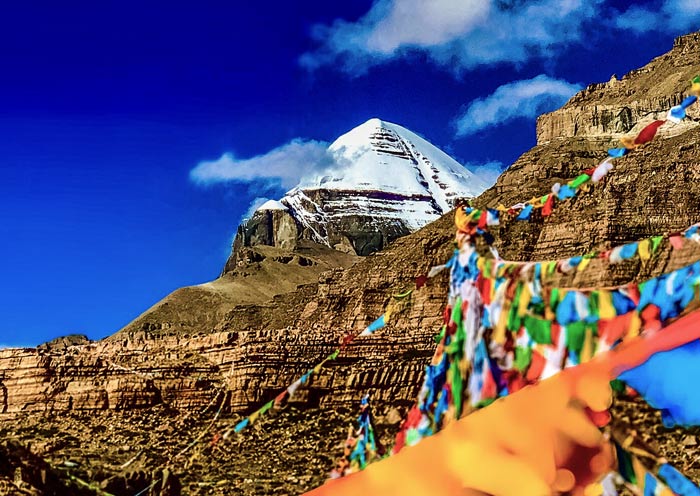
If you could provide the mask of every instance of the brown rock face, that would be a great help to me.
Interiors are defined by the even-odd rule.
[[[366,256],[384,248],[397,238],[410,234],[411,230],[403,221],[391,218],[393,203],[386,203],[387,211],[381,211],[382,202],[387,200],[400,201],[403,197],[380,191],[364,191],[360,192],[335,190],[314,189],[298,191],[294,196],[295,206],[303,213],[296,218],[287,210],[257,210],[252,218],[241,224],[238,228],[231,255],[226,263],[223,273],[228,273],[245,261],[245,248],[263,245],[292,250],[302,241],[324,244],[337,250],[354,255]],[[370,214],[359,211],[352,213],[350,206],[365,203],[372,200],[377,206]],[[430,197],[405,197],[405,200],[431,202]]]
[[[686,95],[690,79],[698,74],[697,55],[700,50],[700,32],[677,38],[671,51],[655,59],[643,68],[632,71],[618,80],[614,75],[607,83],[592,84],[577,94],[559,110],[540,116],[537,122],[537,140],[539,144],[562,138],[575,137],[618,137],[627,133],[633,133],[652,120],[664,118],[671,107],[679,104]],[[676,133],[686,128],[696,126],[700,116],[696,105],[687,113],[693,121],[687,121],[672,131],[665,131]]]
[[[294,292],[281,295],[264,304],[239,305],[230,309],[211,332],[183,333],[173,326],[131,326],[103,342],[71,347],[66,353],[32,349],[0,351],[0,369],[6,370],[2,383],[6,390],[6,411],[120,410],[153,406],[162,402],[176,408],[200,408],[208,403],[218,384],[231,389],[230,408],[237,411],[246,410],[274,394],[335,348],[341,336],[351,331],[358,332],[382,312],[391,295],[410,286],[414,277],[449,256],[450,218],[424,231],[420,239],[409,237],[400,240],[388,251],[368,258],[356,268],[331,270],[323,273],[316,284],[307,285]],[[372,339],[362,339],[319,377],[309,394],[299,398],[312,404],[334,406],[352,403],[364,389],[374,390],[379,397],[407,404],[416,393],[425,360],[432,354],[431,337],[440,318],[443,298],[441,285],[434,285],[420,292],[394,328],[389,328],[379,343]],[[379,370],[370,373],[368,366]]]
[[[396,239],[410,233],[411,229],[402,220],[392,218],[395,206],[393,202],[412,201],[433,202],[429,196],[405,196],[379,191],[352,191],[317,189],[299,191],[293,198],[303,212],[322,212],[314,216],[306,215],[300,219],[300,235],[305,239],[322,239],[333,247],[346,247],[346,251],[362,256],[366,256],[383,249]],[[374,207],[371,212],[361,210],[355,207],[371,201]]]
[[[272,246],[291,251],[296,249],[300,235],[296,222],[290,213],[284,210],[259,210],[254,213],[253,217],[239,226],[235,237],[231,256],[226,262],[223,273],[232,272],[241,262],[246,263],[244,256],[241,252],[247,247],[252,247],[260,245],[267,246]]]

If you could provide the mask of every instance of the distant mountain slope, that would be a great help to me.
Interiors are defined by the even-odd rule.
[[[336,268],[349,267],[357,258],[312,242],[303,241],[292,250],[267,246],[257,246],[245,249],[239,254],[242,261],[241,265],[213,281],[198,285],[180,288],[164,298],[123,328],[122,332],[136,331],[190,333],[211,331],[226,315],[231,309],[237,306],[262,304],[279,295],[296,290],[299,286],[316,283],[323,272]]]

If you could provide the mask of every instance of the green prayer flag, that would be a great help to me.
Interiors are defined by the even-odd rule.
[[[514,365],[520,372],[524,372],[529,366],[531,362],[532,358],[532,350],[529,348],[517,346],[515,349],[515,360]]]
[[[616,442],[613,444],[615,445],[618,463],[618,473],[627,481],[633,484],[637,484],[637,478],[635,473],[631,455],[625,450]]]
[[[610,382],[611,389],[615,392],[620,393],[624,392],[626,387],[624,382],[618,379],[615,379]]]
[[[452,310],[451,319],[454,323],[455,322],[458,326],[462,319],[462,301],[461,297],[458,297],[456,301]]]
[[[550,309],[555,312],[559,302],[559,292],[560,294],[559,288],[553,288],[550,295]]]
[[[547,275],[550,276],[555,272],[557,263],[556,261],[550,261],[547,266]]]
[[[654,236],[656,237],[652,237],[652,254],[654,251],[655,253],[658,248],[663,238],[663,236]]]
[[[441,329],[440,333],[437,334],[434,339],[435,339],[436,344],[440,343],[444,337],[446,332],[446,327],[444,324]]]
[[[519,330],[522,324],[522,320],[518,313],[518,307],[522,292],[523,283],[520,280],[517,285],[511,305],[509,310],[507,323],[506,328],[511,331],[515,332]]]
[[[416,444],[420,441],[421,437],[417,429],[413,428],[410,428],[406,433],[406,445],[408,446],[412,446]]]
[[[593,291],[590,295],[588,300],[589,308],[589,312],[593,317],[599,318],[600,314],[599,303],[599,291]]]
[[[575,189],[579,187],[583,184],[590,180],[591,176],[588,176],[590,175],[584,173],[575,178],[574,180],[569,183],[570,187]]]
[[[696,76],[690,81],[693,83],[700,84],[700,75]]]
[[[638,284],[638,290],[640,294],[644,292],[644,289],[647,284],[648,281],[644,281],[644,282]],[[639,311],[639,309],[636,310]]]
[[[551,327],[552,323],[549,321],[544,319],[540,319],[530,315],[526,315],[524,318],[524,325],[531,339],[538,344],[552,344]]]
[[[586,323],[582,321],[581,322],[577,322],[566,325],[566,347],[578,353],[582,349],[585,337]]]
[[[413,292],[413,289],[409,289],[411,290],[408,290],[403,293],[398,294],[394,295],[395,300],[396,299],[400,299],[404,298],[409,295]]]
[[[495,402],[496,398],[487,398],[480,401],[476,404],[476,408],[480,409],[485,407],[488,406],[494,402]]]
[[[274,400],[272,400],[267,403],[259,410],[259,414],[262,414],[266,412],[271,409],[274,404]]]
[[[454,360],[450,365],[450,370],[452,377],[452,398],[454,402],[455,408],[455,415],[458,420],[461,416],[463,400],[462,395],[462,387],[463,381],[460,369],[459,371],[458,361]]]

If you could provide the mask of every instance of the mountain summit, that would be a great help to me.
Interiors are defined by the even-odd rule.
[[[373,118],[338,138],[328,149],[339,166],[312,178],[303,178],[299,187],[306,190],[315,189],[325,189],[338,191],[381,192],[400,195],[407,197],[432,198],[434,205],[430,204],[433,210],[440,210],[440,214],[452,209],[452,200],[458,197],[475,197],[490,186],[447,154],[416,134],[399,125]],[[420,226],[424,225],[421,219],[413,218]]]
[[[259,208],[250,220],[240,226],[234,245],[234,260],[237,247],[261,244],[293,248],[297,240],[304,239],[354,254],[365,255],[381,249],[393,240],[421,228],[452,209],[456,200],[476,197],[491,185],[461,165],[447,154],[416,134],[399,125],[373,118],[338,138],[327,149],[335,164],[303,179],[279,201],[267,202]]]

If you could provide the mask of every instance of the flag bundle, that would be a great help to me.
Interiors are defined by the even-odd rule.
[[[339,460],[335,469],[331,472],[330,477],[332,479],[340,478],[363,469],[370,463],[379,459],[384,456],[385,451],[375,432],[371,409],[369,402],[369,397],[367,394],[362,400],[360,410],[360,414],[357,420],[358,426],[356,432],[351,426],[345,443],[343,457]]]

